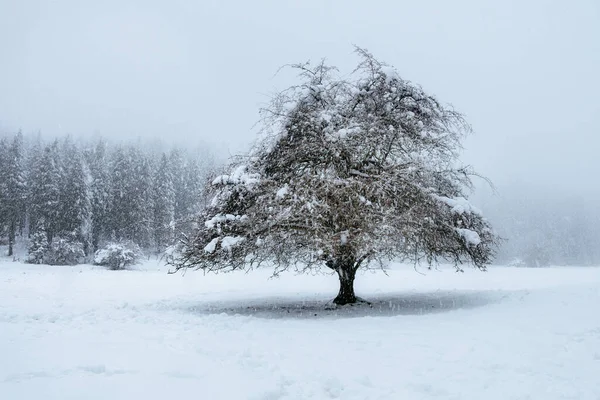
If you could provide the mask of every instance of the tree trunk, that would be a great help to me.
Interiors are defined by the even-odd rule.
[[[354,291],[354,281],[356,272],[354,268],[354,263],[352,263],[337,267],[337,271],[340,283],[340,289],[338,294],[333,302],[338,305],[342,305],[354,303],[357,301],[357,298]]]
[[[14,221],[11,221],[9,229],[8,242],[8,257],[13,256],[13,247],[15,243],[15,231],[16,229]]]

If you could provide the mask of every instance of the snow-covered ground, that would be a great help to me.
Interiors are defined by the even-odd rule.
[[[166,275],[166,268],[149,262],[136,271],[108,271],[88,266],[66,267],[35,266],[0,261],[0,399],[147,399],[304,399],[544,399],[600,399],[600,268],[564,268],[530,269],[492,268],[487,274],[468,269],[461,275],[446,269],[419,274],[410,267],[392,269],[387,276],[381,273],[367,273],[357,276],[357,293],[373,302],[373,307],[324,308],[337,290],[337,277],[324,275],[308,276],[283,275],[278,279],[268,279],[270,271],[205,276],[192,270],[185,275]]]

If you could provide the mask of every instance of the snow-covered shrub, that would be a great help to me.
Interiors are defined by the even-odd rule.
[[[75,265],[82,262],[85,256],[84,247],[82,243],[73,239],[56,237],[48,247],[44,254],[43,262],[52,265]]]
[[[119,270],[131,265],[136,264],[142,255],[139,246],[133,243],[125,242],[127,243],[110,243],[100,250],[96,251],[94,258],[94,264],[108,267],[113,270]]]
[[[45,255],[49,247],[47,237],[45,231],[37,231],[31,238],[28,250],[28,255],[27,262],[34,264],[43,264]]]

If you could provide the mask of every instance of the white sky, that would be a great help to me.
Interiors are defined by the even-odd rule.
[[[531,0],[514,1],[454,0],[409,1],[321,0],[272,1],[114,0],[94,1],[72,0],[0,0],[0,129],[57,134],[89,135],[95,132],[114,138],[145,136],[177,141],[208,142],[224,151],[239,152],[254,138],[252,127],[258,117],[258,108],[270,93],[291,83],[285,76],[272,77],[280,65],[325,57],[346,72],[355,66],[352,43],[367,48],[380,59],[394,65],[403,77],[421,84],[425,89],[466,114],[476,133],[467,141],[464,159],[501,185],[506,182],[556,184],[565,189],[598,187],[600,139],[600,2],[596,0],[553,1]]]

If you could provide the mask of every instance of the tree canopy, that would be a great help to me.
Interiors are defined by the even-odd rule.
[[[381,267],[391,260],[432,263],[451,262],[458,268],[465,262],[482,269],[493,260],[497,239],[489,223],[467,200],[474,173],[469,167],[460,166],[458,160],[462,140],[471,130],[461,114],[423,91],[421,87],[401,78],[393,68],[377,60],[365,50],[357,48],[360,63],[348,78],[341,77],[337,69],[324,63],[292,65],[299,73],[299,83],[275,95],[269,105],[261,111],[261,131],[257,142],[248,154],[234,159],[227,173],[216,177],[212,182],[213,201],[200,216],[195,235],[185,238],[170,260],[175,269],[193,268],[211,271],[226,271],[251,268],[266,262],[274,265],[275,273],[291,268],[302,271],[314,268],[326,267],[337,272],[340,279],[340,291],[334,302],[340,304],[356,302],[353,283],[356,272],[361,267]]]

